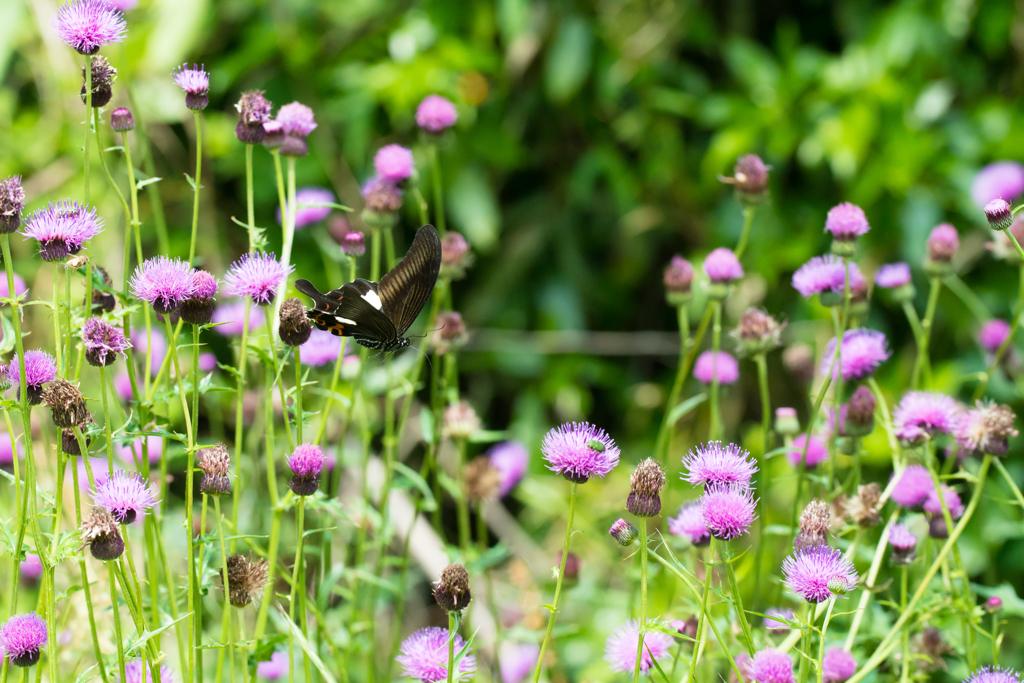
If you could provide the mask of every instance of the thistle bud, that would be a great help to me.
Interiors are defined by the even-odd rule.
[[[759,309],[751,307],[744,312],[740,319],[738,327],[730,333],[737,341],[737,351],[740,356],[749,356],[768,352],[781,346],[781,335],[787,323],[779,323],[774,317]]]
[[[82,456],[80,444],[75,434],[73,429],[62,429],[61,436],[61,446],[62,450],[66,455],[77,456]],[[93,439],[87,435],[83,435],[87,449]]]
[[[362,233],[353,231],[348,231],[342,238],[340,246],[345,254],[351,257],[360,256],[364,254],[366,250],[365,243],[365,238]]]
[[[444,354],[462,347],[468,340],[468,335],[464,321],[460,313],[455,311],[446,311],[440,313],[437,318],[438,329],[432,335],[432,345],[437,354]]]
[[[578,578],[581,566],[581,559],[574,553],[570,552],[565,556],[564,581],[575,582]],[[556,557],[556,569],[561,566],[563,554],[561,550]]]
[[[94,56],[91,60],[91,81],[92,93],[91,104],[92,108],[100,108],[106,106],[112,98],[112,85],[116,79],[118,72],[103,56]],[[86,92],[86,74],[84,65],[81,69],[83,80],[80,95],[83,103],[87,103]]]
[[[117,522],[109,512],[103,507],[94,507],[87,519],[83,521],[81,528],[81,537],[84,544],[88,545],[94,558],[101,561],[108,561],[115,560],[123,554],[125,547]]]
[[[57,379],[45,386],[42,391],[43,402],[51,409],[52,418],[55,425],[62,428],[70,428],[78,426],[91,419],[83,397],[75,384],[63,379]]]
[[[454,439],[467,439],[481,429],[481,422],[475,411],[469,403],[462,401],[446,408],[444,412],[444,420],[443,433],[448,437]]]
[[[984,210],[985,215],[991,229],[1000,231],[1009,229],[1012,225],[1014,220],[1013,213],[1009,204],[1000,197],[991,201],[985,205]]]
[[[279,329],[279,334],[282,342],[289,346],[298,347],[308,341],[312,331],[312,327],[302,303],[297,298],[291,297],[285,300],[281,306],[279,318],[280,322]]]
[[[25,193],[21,183],[21,176],[15,175],[0,180],[0,234],[8,234],[17,231],[21,223],[21,216],[25,201]]]
[[[690,262],[678,255],[674,255],[664,271],[663,280],[666,291],[666,301],[673,306],[680,306],[689,302],[692,298],[692,283],[695,276],[694,268]]]
[[[264,91],[257,91],[244,92],[235,107],[239,114],[239,121],[236,127],[236,136],[241,142],[252,145],[262,143],[266,135],[264,123],[269,122],[272,104],[264,95]]]
[[[834,596],[842,596],[849,592],[850,586],[846,579],[842,577],[832,577],[827,584],[828,589]]]
[[[997,612],[1001,610],[1003,606],[1003,602],[1001,598],[993,595],[986,600],[985,607],[988,612]]]
[[[92,313],[99,314],[103,312],[112,312],[116,306],[117,301],[115,295],[109,292],[94,286],[92,290]],[[113,288],[112,281],[106,269],[95,263],[93,267],[95,274],[97,272],[105,286]]]
[[[799,520],[799,532],[795,538],[794,545],[797,549],[805,547],[828,545],[828,533],[830,525],[830,510],[828,504],[818,498],[810,502],[804,509]]]
[[[401,209],[403,202],[401,189],[391,182],[375,177],[364,185],[363,192],[365,206],[361,216],[366,224],[374,230],[391,229],[397,221],[397,212]]]
[[[889,543],[892,548],[891,558],[894,563],[899,564],[910,564],[916,559],[917,537],[906,527],[900,524],[894,524],[889,531]]]
[[[459,280],[465,277],[467,268],[472,265],[473,257],[468,243],[460,233],[449,231],[443,237],[441,241],[442,250],[441,277],[451,280]]]
[[[638,465],[630,480],[631,489],[626,505],[628,511],[640,517],[652,517],[658,514],[661,508],[660,493],[666,482],[665,474],[658,462],[652,458],[647,458]]]
[[[719,176],[721,182],[734,185],[737,199],[744,205],[751,206],[762,203],[768,196],[769,167],[756,154],[748,154],[739,158],[734,168],[734,174],[731,178]]]
[[[609,533],[618,543],[621,546],[626,547],[631,545],[636,541],[639,536],[639,531],[635,526],[621,518],[610,527]]]
[[[227,571],[225,586],[229,591],[228,597],[230,604],[238,608],[243,608],[261,597],[269,581],[269,565],[267,560],[259,559],[253,560],[251,556],[247,557],[240,554],[229,555],[226,561]],[[225,581],[222,569],[221,574],[222,581]]]
[[[959,247],[959,239],[957,229],[948,223],[944,223],[934,227],[927,240],[927,246],[928,258],[925,265],[929,274],[933,276],[940,276],[950,272],[949,264]]]
[[[135,120],[129,108],[120,107],[113,110],[110,121],[112,131],[120,133],[128,132],[134,130],[135,126]]]
[[[780,435],[791,436],[798,434],[801,430],[799,421],[796,409],[791,407],[780,407],[776,409],[776,416],[774,426],[775,431]]]
[[[465,567],[459,564],[451,564],[443,569],[439,580],[434,591],[434,597],[438,605],[448,612],[460,612],[468,606],[472,598],[469,574]]]
[[[844,424],[845,432],[851,436],[866,436],[872,432],[874,425],[874,413],[876,406],[876,400],[870,389],[862,385],[854,391],[846,405]]]

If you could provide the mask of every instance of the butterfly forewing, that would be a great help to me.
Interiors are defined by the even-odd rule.
[[[382,277],[377,289],[383,307],[383,311],[393,324],[398,337],[403,337],[419,314],[433,290],[439,273],[441,262],[441,243],[437,232],[432,225],[424,225],[418,231],[406,256],[390,271]]]

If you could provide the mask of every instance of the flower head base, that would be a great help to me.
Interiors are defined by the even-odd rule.
[[[411,150],[396,144],[392,144],[381,148],[374,157],[374,167],[378,178],[384,181],[395,184],[400,183],[411,177],[414,169],[414,159]]]
[[[174,81],[185,93],[185,102],[187,107],[194,111],[200,111],[206,108],[209,102],[209,74],[205,70],[205,66],[199,66],[194,63],[190,69],[187,63],[178,67],[172,75]]]
[[[90,60],[91,64],[89,78],[92,91],[91,99],[87,97],[87,78],[84,65],[82,69],[83,83],[80,93],[83,104],[90,104],[92,108],[98,109],[107,105],[112,98],[112,86],[118,74],[117,69],[112,66],[107,59],[101,56],[96,56]]]
[[[984,211],[988,223],[991,229],[1000,231],[1009,229],[1012,226],[1014,217],[1010,205],[1003,198],[996,198],[985,204]]]
[[[668,523],[669,532],[673,535],[686,539],[694,546],[704,546],[710,542],[710,533],[705,525],[703,508],[698,501],[682,504],[676,517],[669,518]]]
[[[232,296],[249,297],[255,305],[269,306],[274,300],[279,289],[284,286],[288,276],[293,270],[292,266],[285,267],[273,253],[249,252],[233,263],[225,276],[226,293]]]
[[[739,377],[739,367],[735,358],[726,352],[709,350],[704,352],[697,358],[693,371],[693,376],[704,384],[712,384],[717,376],[719,384],[727,385],[735,383]]]
[[[609,534],[613,537],[620,546],[627,547],[633,544],[639,536],[639,531],[633,524],[626,522],[622,517],[612,524],[609,530]]]
[[[786,326],[785,322],[780,323],[772,316],[759,308],[750,307],[742,315],[738,325],[730,334],[736,339],[738,354],[743,357],[766,353],[780,347],[782,343],[781,338],[782,333]]]
[[[766,648],[755,653],[753,657],[746,665],[746,674],[753,683],[793,683],[792,659],[788,654],[773,648]]]
[[[798,549],[784,561],[783,568],[785,586],[811,603],[820,603],[830,598],[837,592],[848,592],[857,586],[858,575],[851,561],[845,557],[841,551],[826,545],[817,545]]]
[[[1011,327],[1009,323],[1000,319],[993,319],[986,322],[979,331],[978,338],[978,342],[982,349],[989,353],[996,353],[1002,345],[1011,334]]]
[[[627,510],[638,517],[652,517],[658,514],[661,509],[660,493],[667,481],[663,470],[656,460],[648,457],[638,465],[631,477],[630,482],[631,490],[626,503]]]
[[[722,484],[733,484],[748,485],[757,469],[756,463],[750,459],[749,452],[732,443],[724,445],[718,440],[694,448],[683,457],[682,463],[688,474],[682,478],[693,485],[712,486]]]
[[[468,606],[472,598],[468,571],[462,564],[450,564],[442,570],[440,578],[435,587],[434,597],[438,605],[447,612],[460,612]]]
[[[923,465],[909,465],[904,470],[897,485],[892,490],[891,499],[898,504],[907,508],[918,508],[922,506],[934,489],[934,483],[928,470]]]
[[[336,360],[342,352],[342,338],[335,336],[329,332],[317,329],[312,329],[308,340],[299,347],[299,358],[303,365],[314,367],[321,367]]]
[[[47,642],[47,624],[36,612],[13,615],[7,622],[0,625],[0,645],[11,663],[16,666],[27,667],[34,665],[39,661],[43,647]]]
[[[707,255],[703,264],[704,271],[713,285],[728,285],[744,276],[744,271],[733,251],[727,248],[721,247],[714,250]]]
[[[795,272],[792,279],[792,285],[805,299],[818,294],[823,305],[834,306],[842,305],[848,281],[851,293],[865,287],[866,281],[857,264],[849,261],[845,268],[843,260],[832,254],[813,257]]]
[[[254,90],[243,93],[235,107],[239,114],[239,121],[236,127],[236,137],[245,144],[260,144],[264,139],[266,135],[264,124],[270,121],[270,117],[272,106],[271,102],[266,98],[263,91]]]
[[[1007,455],[1009,447],[1008,441],[1009,437],[1018,435],[1018,430],[1014,428],[1015,416],[1009,406],[997,404],[990,401],[978,401],[975,408],[962,413],[957,420],[953,432],[958,444],[963,448],[974,452],[999,456]]]
[[[639,623],[635,620],[630,620],[613,632],[606,641],[605,650],[605,659],[614,671],[633,673],[636,667],[639,638]],[[648,630],[644,636],[644,645],[640,660],[640,672],[647,673],[654,665],[654,661],[668,656],[675,639],[670,635],[659,631]]]
[[[594,477],[604,477],[618,464],[620,451],[614,441],[602,430],[588,423],[566,423],[549,431],[543,441],[541,449],[549,469],[576,483],[584,483]]]
[[[121,42],[124,38],[126,31],[126,24],[122,14],[114,9],[106,0],[75,0],[64,4],[58,9],[51,24],[60,39],[67,45],[83,55],[91,55],[97,53],[101,47],[112,43]]]
[[[971,195],[976,205],[981,208],[994,199],[1001,198],[1012,201],[1024,191],[1024,166],[1014,161],[999,161],[990,164],[981,169],[976,176],[972,184]]]
[[[933,228],[927,240],[928,260],[927,264],[932,272],[940,274],[948,270],[948,265],[959,248],[959,236],[955,227],[947,223],[943,223]]]
[[[416,631],[404,640],[400,648],[400,653],[396,660],[403,668],[405,675],[425,683],[435,683],[446,680],[447,676],[449,632],[447,628],[428,627]],[[468,653],[459,663],[460,681],[471,679],[476,669],[476,657]],[[455,652],[460,652],[466,645],[465,641],[458,633],[453,638]]]
[[[834,241],[849,242],[870,231],[870,227],[863,210],[858,206],[848,202],[837,204],[827,214],[824,231],[832,233]]]
[[[975,671],[964,683],[1022,683],[1019,674],[1010,668],[988,667],[984,667]]]
[[[853,676],[857,668],[856,662],[852,654],[841,648],[830,648],[826,652],[822,662],[822,681],[829,683],[843,683]]]
[[[312,444],[300,444],[288,459],[288,464],[293,473],[289,488],[298,496],[309,496],[315,493],[319,485],[319,476],[322,470],[325,457],[323,451],[319,446]]]
[[[917,537],[905,526],[901,524],[895,524],[889,528],[889,543],[892,547],[892,562],[899,564],[908,564],[913,562],[916,558]]]
[[[993,595],[988,598],[985,603],[986,611],[991,612],[996,612],[1000,611],[1003,607],[1003,603],[1002,599],[998,596]]]
[[[104,561],[114,560],[121,556],[126,548],[117,522],[111,514],[104,507],[93,507],[89,517],[83,521],[81,528],[81,537],[84,544],[88,545],[92,554],[97,560]]]
[[[190,297],[193,289],[193,268],[179,258],[171,259],[165,256],[158,256],[144,262],[138,266],[131,281],[132,292],[138,298],[152,305],[157,312],[165,315],[178,309],[185,300]]]
[[[491,464],[499,473],[499,481],[498,494],[500,498],[509,494],[522,478],[528,469],[530,456],[528,449],[521,443],[517,441],[506,441],[493,446],[487,454]]]
[[[261,559],[252,560],[251,556],[247,557],[240,554],[235,554],[227,557],[227,583],[230,587],[228,597],[231,604],[238,608],[242,608],[258,600],[269,582],[269,566],[267,560]]]
[[[24,229],[21,234],[28,238],[38,240],[40,247],[40,254],[44,261],[57,261],[78,253],[84,244],[102,231],[103,219],[97,216],[96,209],[75,200],[61,200],[39,209],[26,217]]]
[[[192,270],[191,275],[191,290],[188,296],[182,303],[179,310],[181,319],[184,323],[194,325],[205,325],[211,323],[214,312],[214,299],[218,286],[218,282],[214,276],[205,270]]]
[[[858,328],[844,332],[838,364],[833,362],[836,351],[836,338],[833,337],[827,345],[822,356],[820,369],[822,374],[827,376],[831,372],[833,380],[837,379],[841,371],[844,381],[860,380],[871,376],[885,360],[891,356],[884,333],[866,328]]]
[[[28,402],[33,405],[37,405],[42,402],[43,385],[56,379],[57,372],[55,359],[45,351],[37,350],[29,350],[24,353],[25,374]],[[18,386],[20,391],[20,368],[18,358],[14,355],[7,366],[7,375],[11,385]]]
[[[438,134],[455,124],[458,118],[458,114],[454,104],[440,95],[432,94],[423,99],[416,110],[415,119],[418,126],[429,133]]]
[[[94,504],[105,508],[119,524],[131,524],[158,502],[156,488],[144,482],[139,474],[129,474],[122,470],[117,470],[106,482],[97,482],[97,488],[92,494]]]
[[[830,506],[821,499],[814,499],[802,511],[799,521],[799,532],[795,539],[794,544],[797,549],[814,546],[827,545],[831,518]]]
[[[685,304],[692,299],[692,284],[695,274],[694,269],[691,263],[677,254],[673,256],[669,264],[664,270],[663,281],[666,291],[666,297],[670,305],[677,306]]]
[[[55,425],[60,428],[69,429],[83,424],[91,419],[83,397],[77,386],[73,383],[64,379],[57,379],[45,386],[42,393],[43,402],[51,409],[52,417]]]
[[[86,321],[83,327],[82,336],[87,363],[95,367],[100,367],[112,364],[119,354],[123,355],[131,347],[122,330],[107,323],[96,316]]]
[[[309,339],[312,332],[312,326],[306,315],[305,308],[297,298],[286,298],[281,307],[279,321],[279,334],[282,342],[289,346],[295,347],[305,344]]]
[[[828,459],[828,448],[826,443],[816,435],[811,435],[809,443],[806,434],[801,434],[793,440],[791,449],[787,451],[786,458],[792,466],[797,467],[803,461],[805,467],[813,467]]]
[[[21,176],[14,175],[0,180],[0,234],[8,234],[16,232],[21,223],[21,216],[26,197],[21,182]]]
[[[440,274],[442,278],[453,280],[459,280],[465,277],[466,271],[473,263],[473,255],[470,251],[470,246],[464,237],[459,232],[448,231],[442,239],[442,262]]]
[[[893,424],[896,436],[906,445],[918,445],[939,434],[952,432],[959,419],[960,406],[953,398],[935,392],[914,391],[906,393],[893,412]]]
[[[737,199],[746,206],[754,206],[763,202],[768,196],[769,168],[758,155],[748,154],[739,158],[734,168],[734,175],[730,178],[719,176],[721,182],[734,185]]]
[[[717,485],[706,487],[705,493],[700,500],[705,525],[710,534],[719,540],[731,540],[747,533],[756,516],[756,502],[749,487],[738,485]]]

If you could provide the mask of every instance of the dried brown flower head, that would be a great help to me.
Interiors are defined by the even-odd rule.
[[[661,506],[660,493],[666,483],[666,478],[663,470],[658,462],[652,458],[647,458],[638,465],[631,477],[630,482],[631,490],[627,500],[626,507],[632,514],[642,517],[651,517],[656,515],[660,512]]]
[[[450,564],[443,569],[439,580],[434,591],[434,596],[439,606],[449,612],[460,612],[468,606],[472,598],[468,571],[462,564]]]
[[[808,503],[801,514],[799,522],[800,530],[795,539],[794,544],[796,548],[827,545],[831,514],[829,505],[821,499],[816,499]]]
[[[472,503],[479,503],[494,500],[497,496],[501,482],[501,474],[490,462],[489,458],[485,456],[479,456],[468,463],[465,468],[464,473],[467,497]]]
[[[42,397],[43,401],[51,410],[53,421],[59,428],[70,428],[81,425],[91,419],[82,394],[74,383],[64,379],[57,379],[43,387]]]
[[[229,587],[229,601],[234,607],[242,608],[253,602],[258,601],[269,581],[269,566],[267,561],[263,559],[253,560],[251,556],[244,556],[240,554],[235,554],[227,557],[227,583]]]
[[[279,328],[279,334],[282,342],[293,347],[302,346],[309,338],[312,331],[312,326],[306,315],[305,308],[300,300],[290,296],[282,304],[279,316],[280,323]]]
[[[104,507],[93,507],[88,518],[83,521],[81,528],[81,537],[84,545],[88,545],[92,554],[97,560],[106,561],[117,559],[124,552],[125,546],[116,520]]]

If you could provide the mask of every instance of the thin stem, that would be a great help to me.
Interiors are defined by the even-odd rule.
[[[296,618],[296,609],[297,597],[300,592],[301,569],[303,561],[304,527],[304,503],[306,499],[302,496],[298,496],[296,506],[296,526],[297,542],[293,570],[289,609],[289,618],[294,622]],[[289,681],[294,681],[294,657],[289,657]],[[306,634],[306,624],[303,617],[299,626],[304,637]],[[294,651],[294,636],[292,631],[289,637],[290,651]],[[304,656],[304,660],[308,660],[308,657]],[[305,591],[304,586],[301,591]]]
[[[986,305],[970,287],[966,285],[958,275],[954,273],[950,273],[944,277],[943,282],[965,305],[971,312],[978,322],[983,323],[991,318],[991,314]]]
[[[853,619],[844,646],[845,651],[852,651],[861,624],[869,602],[871,598],[873,589],[878,575],[888,542],[890,530],[898,518],[899,510],[893,512],[883,530],[875,549],[869,571],[865,579],[858,606],[854,613]]]
[[[372,231],[371,242],[371,270],[370,279],[375,282],[379,281],[380,277],[381,240],[382,238],[380,228]]]
[[[267,386],[268,398],[273,390],[273,384],[277,383],[282,404],[282,412],[286,435],[290,450],[294,450],[298,443],[292,437],[290,420],[288,414],[288,407],[285,388],[283,382],[279,381],[281,373],[280,364],[277,356],[272,319],[268,315],[265,319],[266,330],[268,337],[268,351],[272,361],[273,375],[269,380],[270,384]],[[296,359],[296,368],[299,368],[298,359]],[[296,355],[299,350],[296,346]]]
[[[446,233],[446,222],[443,191],[443,186],[437,144],[429,144],[433,194],[434,198],[434,209],[436,226],[441,237]]]
[[[979,383],[974,390],[973,400],[977,401],[982,397],[995,370],[1001,363],[1012,342],[1014,336],[1019,326],[1024,309],[1024,262],[1019,267],[1019,286],[1017,300],[1009,332],[992,357]]]
[[[712,306],[706,305],[696,333],[693,338],[688,351],[684,350],[677,375],[676,382],[681,389],[687,378],[695,360],[696,354],[710,324],[712,315]],[[667,463],[668,451],[671,440],[672,425],[669,420],[674,404],[668,404],[666,409],[660,429],[654,452],[660,455],[663,463]],[[683,343],[686,347],[686,339]],[[686,314],[680,312],[681,316]]]
[[[569,513],[566,532],[553,601],[546,630],[541,645],[533,677],[533,683],[538,683],[543,665],[545,653],[550,640],[557,612],[565,570],[566,560],[568,555],[575,512],[577,483],[572,481],[570,492],[570,498]]]
[[[296,414],[295,416],[296,444],[303,444],[303,421],[302,378],[302,370],[300,350],[300,346],[294,346],[295,393],[295,404]]]
[[[755,206],[745,206],[743,209],[743,216],[744,220],[741,234],[734,252],[737,259],[741,258],[747,244],[755,210]]]
[[[771,477],[768,471],[769,464],[767,455],[770,451],[771,441],[771,406],[766,358],[764,352],[754,355],[755,364],[757,368],[762,414],[762,453],[758,476],[758,481],[761,491],[757,504],[758,508],[758,541],[755,555],[754,596],[758,596],[759,592],[764,551],[767,544],[764,537],[764,530],[768,524],[766,517],[769,510]]]
[[[458,456],[456,475],[458,479],[460,495],[457,501],[458,521],[458,528],[460,547],[463,552],[467,552],[470,546],[470,523],[467,486],[465,477],[467,441],[465,438],[457,438],[455,443]]]
[[[193,524],[195,451],[194,437],[189,444],[187,452],[185,505],[188,571],[188,608],[189,612],[188,635],[188,681],[193,681],[195,676],[196,636],[199,632],[196,598],[199,589],[195,574],[195,544]],[[199,341],[200,330],[198,325],[193,325],[192,376],[193,401],[191,414],[198,423],[199,378],[198,373]],[[176,366],[175,371],[179,376],[179,386],[181,381],[177,366],[177,360],[175,359]]]
[[[703,641],[705,624],[712,620],[708,611],[708,600],[710,593],[715,562],[714,555],[716,540],[712,535],[709,542],[707,553],[707,560],[705,564],[705,578],[701,598],[701,606],[698,618],[698,629],[687,678],[688,683],[692,683],[695,679],[697,665],[700,655],[701,649],[700,645]]]
[[[253,178],[253,151],[254,145],[250,144],[246,144],[246,189],[247,211],[247,222],[249,245],[249,251],[254,251],[255,247],[254,199]]]
[[[242,479],[241,456],[243,452],[243,436],[244,430],[243,413],[245,377],[247,364],[247,351],[248,343],[250,310],[252,303],[251,298],[246,298],[243,319],[243,325],[237,369],[234,454],[234,467],[235,485],[232,495],[232,527],[237,528],[240,493],[242,486]]]
[[[745,612],[739,587],[732,564],[733,560],[729,551],[728,543],[723,543],[721,553],[728,579],[730,583],[730,588],[740,624],[749,655],[753,656],[755,648],[751,628]]]
[[[455,638],[457,631],[456,612],[448,612],[448,658],[446,670],[446,679],[447,683],[452,683],[454,670],[454,648]]]
[[[910,668],[909,629],[902,630],[902,647],[903,653],[901,674],[900,683],[907,683],[909,679]],[[906,608],[908,593],[908,566],[905,562],[901,567],[900,608],[903,612]]]
[[[283,205],[282,216],[282,247],[281,262],[285,268],[285,272],[289,272],[291,264],[291,257],[294,237],[296,216],[298,209],[296,191],[296,158],[290,155],[287,159],[287,203]],[[272,320],[273,329],[277,330],[279,311],[284,299],[284,296],[278,296],[274,303]],[[275,339],[271,335],[271,342]]]
[[[640,675],[644,642],[647,625],[647,599],[648,585],[647,581],[648,547],[647,517],[640,517],[639,522],[641,577],[641,602],[637,649],[633,678],[634,683],[638,683]]]
[[[721,315],[722,301],[716,299],[712,304],[713,316],[712,339],[712,380],[710,390],[710,420],[709,441],[715,441],[721,439],[723,428],[720,414],[719,403],[720,379],[719,380],[718,358],[721,340]]]
[[[91,596],[91,592],[85,557],[83,553],[78,560],[83,592],[87,608],[87,613],[94,652],[97,662],[102,662],[102,658]],[[76,520],[76,524],[80,529],[82,522],[78,469],[76,465],[72,469]],[[98,667],[104,682],[108,680],[105,668],[102,664]],[[83,456],[87,458],[87,450],[82,450]]]
[[[234,646],[230,627],[231,605],[230,599],[231,587],[227,564],[227,547],[225,543],[223,531],[223,516],[220,509],[219,496],[213,496],[215,511],[217,517],[218,537],[222,558],[221,567],[224,595],[222,618],[222,641],[226,643],[227,647],[221,647],[218,651],[215,682],[222,681],[223,668],[225,649],[229,651],[232,670],[234,666]],[[233,675],[230,680],[235,680]]]
[[[826,634],[836,600],[834,597],[828,600],[828,605],[820,635],[819,652],[817,662],[817,677],[818,683],[823,683],[823,662],[825,653],[826,639]]]
[[[921,323],[921,333],[919,346],[912,372],[911,387],[915,389],[919,387],[922,373],[930,374],[929,352],[930,336],[942,283],[941,277],[932,277],[930,281],[930,287],[928,301],[925,316]]]
[[[201,112],[195,109],[194,116],[196,139],[196,164],[194,182],[194,193],[192,225],[189,255],[189,263],[195,263],[200,196],[202,161],[202,139]]]

